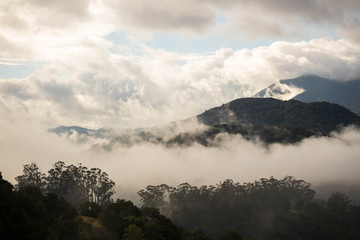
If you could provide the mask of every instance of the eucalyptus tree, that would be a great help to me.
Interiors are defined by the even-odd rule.
[[[63,161],[59,161],[53,164],[53,168],[49,170],[47,175],[41,172],[35,163],[24,165],[23,174],[15,178],[19,183],[15,186],[18,188],[29,186],[36,187],[40,189],[44,192],[54,193],[65,198],[75,206],[77,206],[83,202],[93,202],[100,205],[106,205],[112,201],[111,197],[115,192],[115,184],[109,177],[107,173],[98,168],[93,168],[89,169],[81,164],[76,165],[66,165]]]

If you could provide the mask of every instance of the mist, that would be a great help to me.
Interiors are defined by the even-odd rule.
[[[328,194],[338,191],[348,193],[354,202],[360,202],[360,191],[355,187],[360,185],[359,171],[360,167],[360,129],[349,127],[338,133],[334,133],[331,138],[321,137],[306,139],[300,143],[294,145],[272,144],[266,147],[259,141],[249,141],[244,139],[239,135],[221,134],[221,143],[215,147],[206,147],[195,143],[191,146],[167,148],[163,145],[143,142],[129,147],[118,146],[108,151],[88,147],[94,144],[93,140],[80,143],[50,133],[40,125],[27,121],[20,120],[2,119],[3,130],[0,136],[1,170],[4,178],[15,184],[15,177],[22,174],[23,165],[33,162],[37,164],[42,172],[47,172],[56,161],[63,161],[67,164],[76,164],[81,163],[89,168],[97,167],[108,173],[110,178],[116,183],[116,191],[115,198],[123,198],[139,203],[137,192],[149,185],[167,184],[173,186],[186,182],[192,185],[214,185],[226,179],[230,179],[242,183],[270,177],[281,178],[288,175],[310,182],[315,190],[319,189],[319,195],[326,198]]]

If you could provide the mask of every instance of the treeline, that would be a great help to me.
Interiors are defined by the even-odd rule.
[[[59,161],[53,164],[53,168],[49,170],[47,174],[41,172],[36,164],[34,163],[24,165],[23,174],[15,178],[17,182],[16,189],[20,189],[21,187],[30,186],[40,189],[44,193],[53,193],[64,198],[74,206],[78,206],[80,203],[87,202],[94,202],[100,205],[105,205],[111,202],[111,198],[115,191],[115,184],[109,177],[107,173],[98,168],[93,168],[89,169],[81,164],[77,166],[73,165],[66,165],[63,161]]]
[[[185,183],[175,187],[171,187],[164,184],[156,186],[149,186],[138,192],[144,207],[152,207],[159,208],[162,213],[172,219],[174,223],[186,229],[200,229],[213,237],[219,237],[226,229],[231,229],[247,239],[265,240],[270,239],[305,239],[309,240],[350,239],[360,239],[360,207],[351,205],[348,195],[340,193],[333,193],[327,201],[315,199],[315,192],[309,183],[289,176],[279,180],[272,177],[268,179],[264,178],[253,183],[235,183],[231,180],[227,180],[215,186],[204,186],[198,187]]]
[[[76,218],[77,214],[74,208],[64,199],[52,193],[43,194],[39,188],[29,187],[20,187],[15,192],[13,185],[3,179],[0,172],[0,238],[5,240],[26,239],[75,239],[77,229]]]
[[[144,239],[153,240],[173,239],[174,240],[209,240],[211,239],[200,231],[187,231],[174,225],[171,220],[160,214],[159,210],[154,208],[138,208],[132,202],[123,200],[117,200],[106,205],[102,206],[94,202],[84,202],[76,209],[68,202],[64,198],[52,193],[42,193],[39,188],[28,186],[15,189],[12,184],[2,178],[1,172],[0,175],[0,238],[3,240],[44,240],[48,239],[55,240],[144,240]]]
[[[315,192],[309,183],[288,176],[283,179],[264,178],[252,183],[239,183],[227,180],[216,185],[196,187],[184,182],[175,188],[165,184],[154,186],[149,186],[138,192],[143,204],[141,208],[126,200],[114,200],[110,197],[114,192],[114,182],[99,169],[88,169],[81,165],[66,165],[62,162],[58,162],[44,175],[35,164],[24,165],[24,174],[15,178],[18,182],[15,187],[0,176],[0,238],[5,240],[9,239],[43,239],[118,240],[122,239],[131,240],[212,240],[267,240],[298,239],[317,240],[360,239],[360,207],[352,205],[348,196],[341,193],[334,193],[326,200],[315,199]],[[107,191],[100,191],[103,187]],[[75,196],[80,198],[75,201]]]

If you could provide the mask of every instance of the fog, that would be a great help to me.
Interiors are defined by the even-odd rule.
[[[43,172],[47,172],[56,161],[63,161],[67,164],[75,164],[82,163],[89,168],[98,167],[109,174],[110,178],[116,182],[116,198],[124,198],[138,203],[137,191],[143,189],[148,185],[155,185],[165,183],[172,186],[187,182],[193,185],[214,185],[226,179],[232,179],[237,182],[251,182],[260,178],[273,176],[278,179],[288,175],[310,182],[322,197],[327,197],[330,193],[338,191],[350,194],[353,200],[359,202],[360,191],[355,187],[360,185],[360,131],[351,127],[345,129],[340,133],[334,133],[331,138],[324,137],[307,139],[296,145],[273,144],[267,147],[256,141],[248,141],[237,135],[221,134],[221,145],[214,147],[206,147],[195,144],[191,146],[167,148],[158,144],[143,143],[129,147],[118,146],[110,151],[96,150],[89,148],[93,141],[82,144],[72,141],[65,137],[60,137],[55,134],[48,133],[46,129],[28,121],[2,119],[1,124],[3,128],[0,138],[0,150],[2,154],[0,161],[3,178],[15,184],[14,178],[22,173],[22,166],[35,161]]]

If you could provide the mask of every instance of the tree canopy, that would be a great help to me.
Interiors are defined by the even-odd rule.
[[[326,200],[315,199],[315,192],[307,182],[288,176],[282,179],[265,178],[249,183],[239,183],[229,179],[215,185],[193,186],[187,183],[174,187],[163,184],[155,186],[149,186],[138,192],[144,205],[140,209],[130,201],[117,199],[113,202],[103,191],[110,194],[109,191],[96,189],[111,181],[100,169],[88,169],[82,166],[66,165],[62,162],[57,162],[47,174],[42,174],[36,164],[24,165],[24,175],[17,176],[18,183],[15,187],[0,176],[0,239],[36,239],[125,240],[212,240],[261,240],[276,239],[280,240],[295,239],[322,240],[360,239],[360,207],[352,205],[350,198],[346,194],[335,192]],[[74,199],[72,194],[79,197],[77,208],[68,202]]]
[[[186,183],[173,187],[163,184],[156,186],[149,186],[138,192],[144,207],[157,207],[165,215],[172,219],[174,223],[186,229],[199,229],[213,237],[220,239],[254,239],[260,240],[273,239],[327,239],[357,239],[360,233],[359,207],[352,206],[348,196],[341,193],[333,193],[327,201],[320,201],[314,198],[315,192],[311,187],[310,183],[288,176],[279,180],[272,177],[261,179],[252,183],[246,183],[240,184],[229,179],[214,185],[197,187]]]
[[[89,169],[81,164],[77,166],[73,165],[66,165],[63,161],[59,161],[53,164],[53,168],[49,170],[47,174],[41,173],[39,169],[35,163],[28,164],[24,165],[23,174],[15,178],[17,182],[16,189],[27,186],[37,187],[43,192],[47,193],[48,192],[54,193],[65,198],[75,206],[77,206],[81,203],[86,202],[93,202],[100,205],[105,205],[111,202],[111,198],[115,191],[115,184],[109,177],[107,173],[98,168],[93,168]]]

